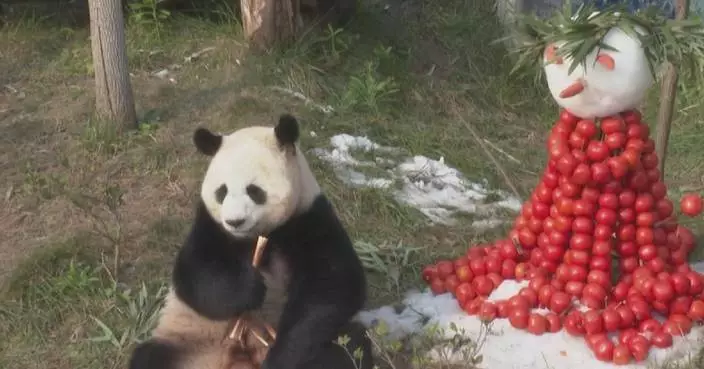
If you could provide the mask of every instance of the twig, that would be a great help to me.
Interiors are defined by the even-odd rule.
[[[511,189],[519,200],[523,199],[513,182],[507,174],[503,168],[503,167],[497,160],[486,146],[484,142],[470,123],[464,119],[457,109],[456,104],[453,97],[451,98],[452,102],[450,103],[452,111],[456,118],[462,122],[465,127],[469,130],[475,140],[479,145],[492,162],[503,178],[506,183]]]
[[[505,156],[509,159],[513,161],[518,164],[522,163],[517,159],[500,148],[487,139],[485,138],[484,137],[483,141],[492,148]]]

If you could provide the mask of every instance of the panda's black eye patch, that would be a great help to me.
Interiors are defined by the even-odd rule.
[[[220,204],[222,204],[228,192],[228,190],[225,184],[223,184],[215,191],[215,195],[216,201]]]
[[[250,197],[255,204],[262,205],[266,202],[267,198],[267,195],[265,191],[260,187],[256,185],[251,184],[246,187],[246,189],[247,195]]]

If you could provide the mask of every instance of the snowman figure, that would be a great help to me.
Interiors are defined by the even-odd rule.
[[[561,58],[558,53],[559,48],[563,43],[551,44],[546,47],[543,58],[545,74],[550,91],[557,104],[571,113],[584,119],[591,119],[605,117],[636,108],[644,99],[648,89],[654,83],[645,52],[640,41],[618,28],[611,28],[603,39],[603,43],[616,50],[596,47],[586,58],[586,63],[580,64],[569,74],[569,68],[572,62],[571,58]]]

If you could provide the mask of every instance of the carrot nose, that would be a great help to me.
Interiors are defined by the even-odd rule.
[[[561,91],[559,95],[560,98],[567,98],[572,97],[577,95],[583,91],[585,87],[583,79],[579,79]]]

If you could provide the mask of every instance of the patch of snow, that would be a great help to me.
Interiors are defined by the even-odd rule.
[[[382,320],[388,328],[388,338],[393,340],[402,338],[414,333],[421,333],[424,327],[437,324],[438,328],[443,329],[447,339],[452,337],[457,333],[449,328],[453,324],[468,337],[476,340],[479,336],[486,339],[480,351],[484,359],[479,368],[494,369],[555,369],[559,368],[582,369],[644,369],[646,364],[642,363],[619,366],[598,361],[586,344],[584,339],[571,336],[563,330],[556,333],[548,333],[538,336],[513,328],[507,319],[498,319],[491,323],[488,334],[479,319],[464,312],[450,293],[434,296],[430,290],[423,292],[411,291],[403,301],[405,308],[398,314],[393,307],[385,306],[377,309],[360,312],[356,319],[370,328]],[[690,359],[691,354],[698,352],[704,340],[704,326],[694,327],[688,336],[674,337],[673,346],[667,349],[652,348],[647,359],[648,363],[673,363]],[[506,299],[514,295],[527,284],[506,280],[489,296],[489,300],[497,300]],[[428,354],[431,359],[447,358],[451,361],[459,363],[463,358],[457,354],[453,354],[448,346],[434,349]],[[704,262],[693,266],[704,269]],[[545,312],[542,308],[534,311]]]
[[[491,216],[500,208],[519,211],[521,207],[520,200],[501,191],[489,191],[484,184],[475,183],[468,180],[456,169],[445,164],[444,159],[434,160],[418,154],[401,160],[396,159],[402,151],[397,148],[379,145],[368,138],[346,134],[338,134],[330,138],[330,149],[318,148],[312,150],[317,157],[331,164],[338,178],[348,185],[356,187],[371,187],[385,189],[391,189],[396,200],[400,202],[417,208],[432,222],[444,224],[454,224],[456,213],[466,213],[473,214],[479,218],[472,225],[478,228],[490,228],[500,225],[503,221]],[[378,168],[379,177],[370,177],[357,170],[357,168]],[[356,158],[361,153],[368,158],[372,156],[373,160]],[[498,199],[489,201],[492,194]]]

